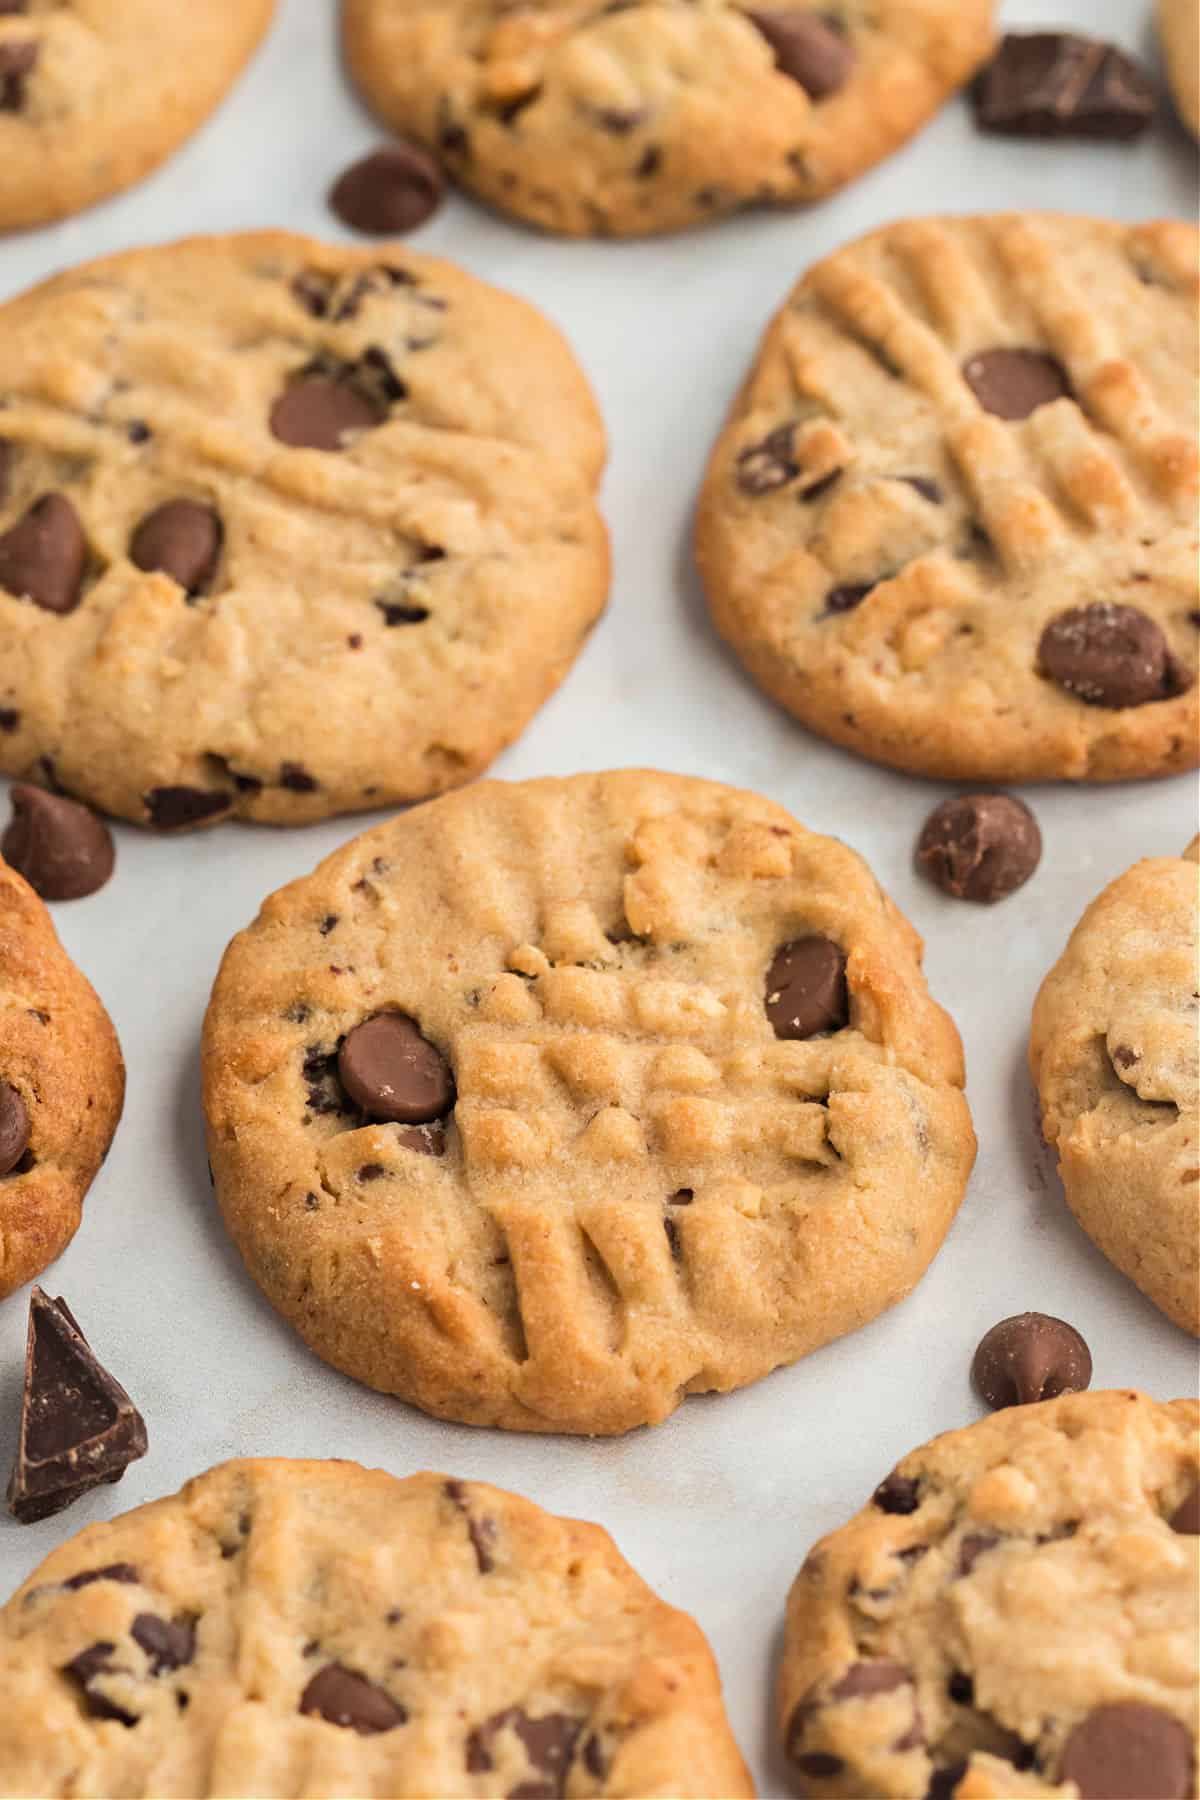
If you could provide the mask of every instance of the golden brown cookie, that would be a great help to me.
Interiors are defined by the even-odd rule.
[[[974,1153],[957,1033],[924,986],[920,941],[850,849],[806,831],[769,800],[698,779],[630,771],[510,785],[480,784],[367,832],[269,901],[226,953],[206,1021],[203,1057],[211,1162],[225,1222],[262,1290],[318,1353],[358,1379],[444,1417],[520,1430],[614,1433],[667,1417],[687,1393],[734,1389],[862,1324],[909,1293],[936,1251],[960,1202]]]
[[[1172,90],[1179,114],[1194,136],[1200,136],[1200,5],[1197,0],[1158,0],[1158,25]]]
[[[1044,980],[1034,1008],[1030,1055],[1047,1141],[1056,1149],[1069,1207],[1100,1249],[1176,1323],[1200,1335],[1200,1062],[1198,1058],[1198,860],[1199,838],[1181,856],[1146,859],[1111,884],[1086,910],[1058,963]]]
[[[754,1792],[725,1717],[716,1665],[698,1626],[655,1596],[598,1526],[554,1517],[513,1493],[426,1473],[403,1480],[347,1462],[230,1461],[192,1480],[177,1494],[85,1530],[52,1554],[0,1612],[0,1790],[6,1794],[159,1796],[302,1795],[384,1800],[401,1794],[555,1800],[555,1796],[751,1796]]]
[[[549,5],[483,0],[343,0],[343,37],[352,74],[382,117],[435,149],[455,179],[501,209],[547,229],[575,235],[622,236],[667,231],[711,220],[746,204],[811,202],[833,192],[899,147],[972,75],[991,49],[993,0],[822,0],[822,4],[753,7],[721,0],[553,0]]]
[[[1200,755],[1196,676],[1200,598],[1197,592],[1197,231],[1183,222],[1131,226],[1057,214],[905,220],[829,256],[804,278],[774,323],[711,460],[698,520],[698,556],[716,624],[764,688],[814,731],[878,761],[919,774],[962,780],[1121,779],[1193,767]]]
[[[60,945],[48,911],[25,881],[0,859],[0,1299],[28,1281],[61,1254],[79,1227],[83,1200],[107,1152],[122,1110],[125,1070],[116,1034],[98,997]]]
[[[1186,1800],[1195,1794],[1200,1501],[1200,1408],[1190,1399],[1163,1404],[1131,1391],[1078,1394],[1004,1410],[963,1430],[946,1433],[905,1457],[856,1517],[812,1549],[791,1590],[778,1696],[780,1726],[789,1758],[812,1799],[1013,1800],[1018,1796],[1056,1796],[1060,1800],[1115,1800],[1115,1796]]]
[[[4,0],[0,7],[0,231],[40,224],[73,213],[141,179],[190,136],[221,101],[264,34],[274,11],[274,0],[199,0],[193,4],[168,4],[161,0]]]

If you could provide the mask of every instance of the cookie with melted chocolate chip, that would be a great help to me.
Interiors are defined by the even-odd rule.
[[[752,1796],[753,1788],[727,1723],[713,1655],[693,1619],[660,1601],[598,1526],[554,1517],[511,1492],[427,1473],[403,1480],[347,1462],[240,1460],[209,1470],[174,1495],[87,1529],[47,1557],[0,1612],[0,1791],[16,1794],[189,1794],[462,1795],[552,1800],[571,1795]]]
[[[770,800],[696,779],[633,771],[512,785],[479,784],[373,829],[272,899],[227,951],[208,1012],[203,1054],[212,1169],[225,1222],[259,1286],[319,1354],[356,1378],[443,1417],[518,1430],[611,1434],[666,1418],[687,1394],[738,1387],[860,1325],[906,1295],[925,1270],[958,1207],[974,1153],[957,1033],[924,987],[918,939],[850,849],[806,831]]]

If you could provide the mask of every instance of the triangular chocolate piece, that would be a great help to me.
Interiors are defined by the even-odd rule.
[[[129,1464],[147,1452],[146,1424],[123,1388],[99,1363],[65,1301],[51,1298],[37,1285],[31,1295],[19,1444],[7,1492],[10,1511],[22,1522],[33,1522],[59,1512],[98,1484],[118,1481]]]

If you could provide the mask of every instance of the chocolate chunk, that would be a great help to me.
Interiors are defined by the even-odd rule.
[[[1058,1783],[1074,1782],[1083,1800],[1186,1800],[1192,1792],[1192,1739],[1185,1725],[1169,1713],[1139,1702],[1123,1702],[1096,1708],[1068,1735],[1056,1779]]]
[[[84,897],[98,891],[111,877],[115,864],[115,847],[106,824],[85,806],[38,788],[18,783],[9,790],[14,815],[0,842],[0,854],[23,876],[43,900],[56,901]]]
[[[444,1156],[446,1147],[444,1130],[439,1123],[408,1127],[397,1133],[397,1142],[404,1147],[423,1155],[438,1157]]]
[[[977,125],[985,131],[1044,138],[1080,137],[1126,142],[1141,135],[1153,119],[1155,105],[1152,86],[1137,62],[1115,46],[1065,31],[1005,35],[993,60],[980,75],[973,92]]]
[[[1172,1515],[1169,1522],[1172,1530],[1183,1535],[1200,1535],[1200,1482],[1198,1482]]]
[[[63,1299],[52,1299],[36,1284],[31,1295],[18,1451],[6,1494],[11,1512],[22,1522],[34,1522],[64,1509],[96,1485],[118,1481],[129,1464],[147,1452],[146,1425],[124,1389],[99,1363]]]
[[[854,53],[845,37],[829,23],[813,12],[799,9],[774,9],[748,12],[746,16],[766,40],[774,53],[779,70],[798,83],[813,100],[821,100],[844,86],[854,63]]]
[[[401,1012],[387,1012],[376,1015],[351,1031],[340,1048],[337,1067],[340,1079],[349,1096],[372,1119],[419,1125],[446,1115],[455,1102],[455,1084],[449,1065],[439,1051],[422,1035],[415,1021]]]
[[[152,1676],[191,1664],[195,1651],[195,1618],[182,1616],[174,1620],[164,1619],[155,1614],[144,1612],[136,1615],[131,1628],[131,1636],[148,1658]]]
[[[47,612],[62,615],[72,612],[79,602],[88,553],[84,532],[73,504],[60,493],[43,494],[5,535],[0,536],[0,586],[15,596],[28,599]]]
[[[1051,353],[1031,348],[1010,348],[998,347],[972,355],[963,365],[963,376],[982,408],[987,412],[1007,421],[1022,421],[1042,406],[1071,395],[1069,379],[1061,363]]]
[[[1073,1327],[1059,1319],[1032,1311],[1003,1320],[987,1332],[976,1349],[972,1364],[972,1378],[979,1394],[991,1409],[1038,1402],[1064,1393],[1086,1391],[1092,1376],[1092,1359],[1085,1341]]]
[[[375,405],[350,384],[319,374],[309,374],[291,384],[274,402],[270,415],[270,429],[277,439],[288,446],[340,452],[345,447],[344,434],[370,430],[380,423],[380,415]]]
[[[846,974],[846,956],[838,946],[823,936],[811,935],[787,943],[778,950],[768,970],[765,987],[765,1011],[777,1039],[805,1039],[842,1029],[849,1020],[849,1001]]]
[[[104,1695],[94,1686],[98,1677],[113,1672],[119,1667],[110,1660],[117,1649],[111,1641],[100,1641],[90,1646],[63,1666],[61,1672],[80,1687],[88,1715],[98,1719],[115,1721],[130,1728],[138,1724],[138,1718]]]
[[[1037,868],[1043,843],[1034,815],[1022,801],[1004,794],[963,794],[944,801],[929,817],[917,842],[917,861],[935,885],[950,896],[989,904],[1006,897],[1024,885]]]
[[[222,548],[223,528],[220,517],[212,507],[187,499],[177,499],[164,503],[145,516],[135,528],[130,543],[129,555],[134,564],[145,572],[161,572],[172,578],[191,597],[203,593],[211,583]]]
[[[28,40],[0,43],[0,112],[15,112],[22,109],[26,97],[26,81],[36,66],[40,52],[40,44]]]
[[[509,1800],[562,1800],[576,1744],[584,1722],[562,1712],[533,1717],[515,1706],[494,1715],[470,1733],[466,1748],[466,1768],[471,1773],[490,1772],[494,1766],[492,1751],[496,1737],[504,1730],[510,1730],[518,1737],[537,1780],[523,1783],[510,1793]]]
[[[831,1698],[836,1701],[868,1697],[891,1691],[912,1681],[911,1671],[892,1660],[881,1659],[874,1661],[861,1661],[853,1664],[843,1677],[831,1688]]]
[[[74,1591],[98,1581],[109,1581],[132,1585],[136,1585],[140,1579],[137,1569],[128,1563],[119,1563],[81,1572],[61,1583],[64,1589]]]
[[[155,788],[142,796],[152,825],[162,831],[184,830],[209,822],[230,811],[233,805],[233,796],[223,791],[209,791],[180,786]]]
[[[329,204],[336,215],[352,229],[371,235],[398,235],[413,229],[426,222],[438,208],[445,190],[445,182],[437,162],[418,144],[402,141],[368,155],[347,168],[330,189]]]
[[[496,1521],[488,1515],[480,1515],[472,1508],[467,1487],[459,1480],[449,1480],[445,1485],[446,1495],[466,1519],[468,1535],[475,1553],[478,1570],[482,1574],[490,1573],[495,1565],[493,1551],[497,1533]]]
[[[1042,671],[1059,685],[1085,703],[1115,709],[1141,705],[1171,697],[1187,686],[1159,625],[1140,610],[1125,605],[1097,602],[1060,613],[1045,627],[1039,643],[1038,661]]]
[[[339,1663],[329,1663],[315,1674],[305,1687],[298,1709],[301,1714],[314,1714],[335,1725],[350,1729],[363,1736],[385,1733],[404,1724],[408,1716],[404,1708],[382,1689],[363,1676]]]
[[[836,615],[856,609],[877,584],[844,584],[831,589],[825,597],[822,616]]]
[[[910,1515],[918,1509],[920,1502],[918,1481],[914,1478],[904,1477],[894,1471],[877,1487],[872,1497],[872,1503],[887,1514],[898,1515]]]
[[[792,455],[795,425],[789,423],[776,428],[766,438],[741,452],[736,462],[736,480],[742,492],[753,497],[759,497],[787,485],[799,475],[799,466]]]
[[[30,1120],[26,1105],[21,1095],[8,1083],[0,1079],[0,1178],[9,1175],[22,1160],[28,1147],[30,1134]]]
[[[960,1544],[956,1573],[959,1578],[970,1575],[979,1557],[995,1547],[1001,1541],[996,1535],[988,1533],[973,1533],[965,1535]]]

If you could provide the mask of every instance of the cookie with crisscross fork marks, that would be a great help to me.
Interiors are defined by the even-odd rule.
[[[176,1494],[83,1531],[46,1558],[0,1612],[0,1793],[30,1795],[334,1797],[392,1800],[398,1795],[537,1800],[610,1796],[739,1797],[754,1793],[725,1716],[713,1655],[694,1621],[657,1598],[598,1526],[552,1516],[521,1497],[486,1485],[424,1473],[402,1480],[352,1463],[263,1459],[231,1462],[200,1475]]]
[[[1200,1335],[1200,970],[1197,963],[1200,838],[1181,855],[1142,860],[1106,888],[1085,912],[1058,962],[1043,983],[1034,1008],[1029,1061],[1039,1092],[1045,1136],[1057,1150],[1068,1205],[1100,1249],[1176,1323]]]
[[[1130,226],[1051,214],[913,220],[890,226],[832,255],[807,274],[773,325],[711,461],[698,523],[698,556],[716,623],[762,686],[813,730],[879,761],[924,775],[976,780],[1132,778],[1194,766],[1200,753],[1195,675],[1200,609],[1197,593],[1197,231],[1181,222]]]
[[[119,256],[66,273],[0,309],[0,769],[52,781],[115,814],[170,830],[235,815],[280,824],[423,797],[469,778],[510,741],[565,673],[606,600],[609,551],[595,501],[605,438],[588,386],[561,337],[535,310],[454,268],[390,244],[362,252],[272,233],[196,240]]]
[[[729,4],[729,0],[540,0],[342,0],[347,59],[360,86],[383,118],[434,147],[455,179],[501,209],[550,230],[576,235],[634,235],[688,227],[750,204],[784,204],[817,200],[849,182],[909,138],[985,59],[992,42],[993,0],[821,0],[797,6]]]
[[[936,1251],[960,1201],[974,1151],[956,1030],[925,990],[918,939],[853,851],[806,831],[769,800],[697,779],[624,771],[515,785],[480,784],[367,833],[271,899],[226,953],[205,1025],[204,1072],[212,1167],[225,1220],[257,1282],[318,1353],[360,1379],[442,1416],[517,1429],[612,1433],[667,1416],[685,1394],[741,1386],[866,1321],[908,1293]]]
[[[184,141],[218,105],[263,35],[274,11],[274,0],[204,0],[197,4],[168,4],[161,0],[4,0],[0,7],[0,231],[39,224],[77,211],[142,178]]]

